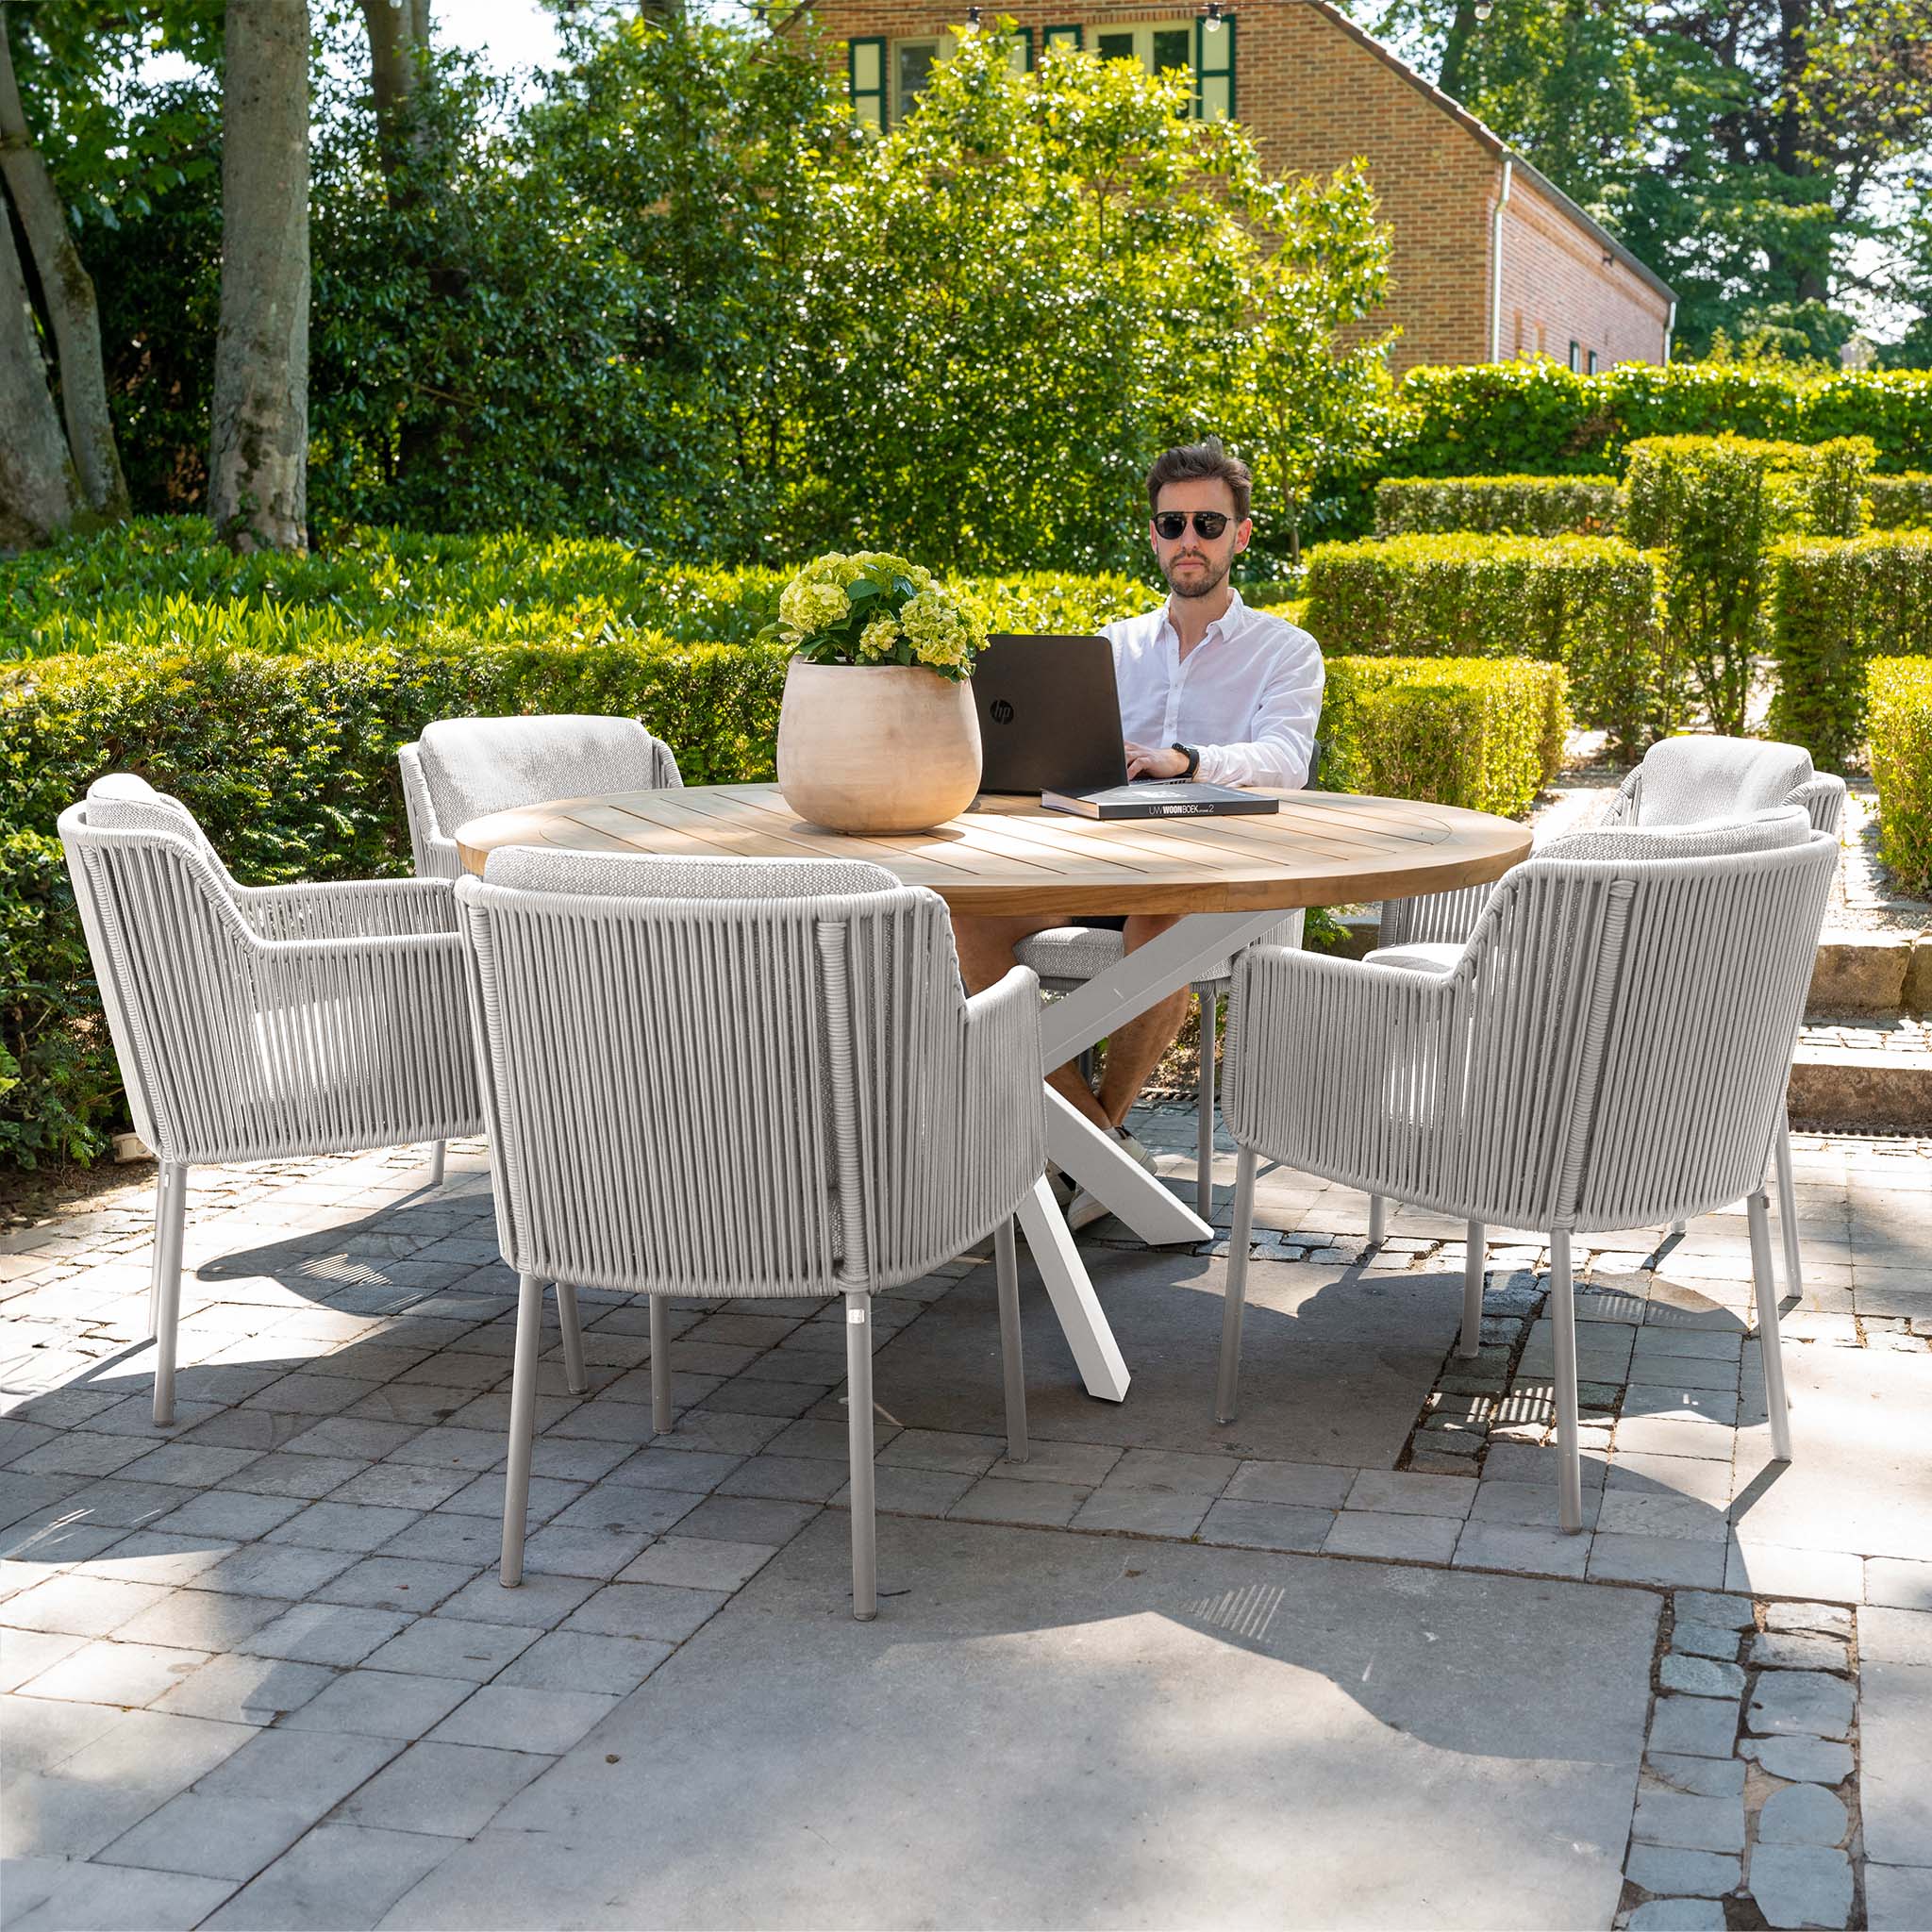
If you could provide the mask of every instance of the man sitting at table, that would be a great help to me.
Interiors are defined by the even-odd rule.
[[[1251,472],[1213,440],[1165,451],[1147,475],[1150,545],[1172,595],[1152,612],[1105,626],[1113,653],[1129,778],[1197,778],[1204,782],[1292,790],[1306,784],[1325,677],[1319,647],[1311,635],[1263,610],[1250,608],[1227,580],[1233,560],[1251,541]],[[1110,1034],[1097,1094],[1072,1062],[1053,1070],[1048,1082],[1094,1124],[1114,1134],[1143,1165],[1152,1159],[1122,1124],[1151,1072],[1178,1035],[1191,995],[1184,987]],[[1130,953],[1174,924],[1175,915],[1134,914],[1116,921],[1060,916],[975,917],[956,914],[953,920],[962,975],[972,992],[994,984],[1012,967],[1018,943],[1043,929],[1074,924],[1119,925]],[[1069,1222],[1080,1226],[1107,1210],[1084,1192],[1073,1204]]]

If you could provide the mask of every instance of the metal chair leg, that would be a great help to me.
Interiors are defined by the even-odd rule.
[[[1215,1409],[1217,1423],[1226,1424],[1234,1419],[1239,1372],[1242,1319],[1257,1161],[1254,1149],[1240,1149],[1228,1257]]]
[[[439,1141],[434,1143],[431,1167],[430,1184],[431,1188],[441,1188],[445,1178],[445,1141]]]
[[[151,1269],[150,1297],[147,1321],[147,1337],[151,1340],[158,1336],[161,1285],[161,1254],[163,1243],[163,1229],[169,1199],[170,1165],[163,1161],[158,1164],[154,1218],[153,1254]]]
[[[537,1275],[525,1274],[519,1276],[519,1307],[515,1340],[500,1572],[500,1581],[505,1588],[516,1587],[522,1581],[525,1525],[533,1444],[538,1355],[542,1323],[542,1283]]]
[[[869,1622],[876,1616],[876,1560],[871,1334],[869,1298],[864,1292],[845,1294],[847,1355],[847,1392],[854,1618]]]
[[[581,1328],[575,1288],[559,1280],[555,1286],[568,1387],[573,1394],[585,1394],[588,1389]]]
[[[1216,1055],[1218,1032],[1218,995],[1210,985],[1198,991],[1200,1053],[1198,1087],[1197,1147],[1197,1212],[1202,1220],[1211,1224],[1213,1217],[1213,1178]]]
[[[1795,1303],[1802,1307],[1804,1292],[1799,1232],[1788,1118],[1780,1107],[1774,1142],[1779,1226],[1782,1239],[1786,1285]]]
[[[1486,1233],[1485,1224],[1472,1221],[1465,1224],[1466,1246],[1462,1324],[1457,1349],[1458,1356],[1465,1358],[1476,1357],[1480,1347],[1480,1331],[1485,1280]]]
[[[181,1274],[183,1257],[187,1167],[183,1162],[165,1165],[158,1193],[154,1321],[156,1363],[152,1418],[157,1427],[172,1426],[175,1419],[175,1383]]]
[[[1022,1463],[1028,1458],[1026,1406],[1014,1221],[1010,1216],[999,1224],[994,1232],[1008,1441],[1008,1460]]]
[[[1555,1393],[1557,1423],[1559,1516],[1562,1528],[1571,1534],[1582,1531],[1582,1516],[1575,1319],[1570,1234],[1567,1229],[1552,1230],[1549,1298],[1555,1333]]]
[[[1369,1196],[1369,1221],[1367,1240],[1370,1246],[1379,1246],[1386,1238],[1387,1224],[1387,1198],[1376,1193]]]
[[[670,1433],[674,1426],[671,1354],[667,1297],[654,1294],[649,1297],[649,1326],[654,1432],[660,1435]]]
[[[1757,1317],[1757,1332],[1764,1381],[1767,1417],[1771,1429],[1774,1458],[1789,1463],[1792,1458],[1788,1400],[1782,1365],[1776,1285],[1773,1266],[1766,1197],[1761,1190],[1748,1197],[1747,1208]]]

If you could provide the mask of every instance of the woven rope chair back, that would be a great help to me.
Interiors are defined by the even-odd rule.
[[[839,1292],[910,1280],[954,1253],[964,1148],[991,1141],[997,1124],[963,1116],[957,1102],[964,1002],[943,902],[871,866],[799,861],[681,861],[512,851],[492,854],[486,876],[457,887],[473,952],[503,1253],[521,1272],[634,1291],[720,1296]]]

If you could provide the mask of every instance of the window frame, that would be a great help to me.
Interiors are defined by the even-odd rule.
[[[1232,12],[1222,16],[1219,33],[1211,38],[1217,41],[1225,36],[1225,64],[1209,71],[1205,64],[1205,55],[1209,42],[1205,16],[1197,15],[1194,20],[1194,117],[1198,120],[1235,120],[1238,115],[1237,78],[1237,18]],[[1224,111],[1211,116],[1207,110],[1207,84],[1211,81],[1225,83]]]
[[[1592,376],[1599,373],[1599,360],[1598,352],[1593,348],[1587,351],[1586,359],[1586,374]]]
[[[1569,341],[1568,367],[1571,373],[1581,373],[1581,343],[1574,339]]]
[[[1042,26],[1041,32],[1041,52],[1056,46],[1070,45],[1076,52],[1085,50],[1084,25],[1077,24]]]
[[[884,36],[850,37],[847,42],[848,64],[848,102],[857,125],[874,127],[882,134],[889,126],[890,81],[888,42]],[[859,48],[872,48],[876,55],[878,82],[875,88],[861,90],[858,84],[858,58]],[[861,99],[874,102],[877,112],[876,120],[868,119],[859,111]]]

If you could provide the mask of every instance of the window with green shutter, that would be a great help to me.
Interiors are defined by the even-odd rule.
[[[1084,28],[1078,25],[1050,25],[1042,28],[1042,43],[1045,48],[1069,48],[1077,51],[1084,47]]]
[[[1033,32],[1030,27],[1019,27],[1012,32],[1009,60],[1013,72],[1023,74],[1030,72],[1034,65]]]
[[[859,124],[883,129],[887,121],[887,70],[885,39],[876,37],[851,40],[848,43],[848,89],[854,117]]]
[[[1210,32],[1206,19],[1196,19],[1194,28],[1195,109],[1197,118],[1209,121],[1230,120],[1236,114],[1236,20],[1224,14],[1216,30]]]

